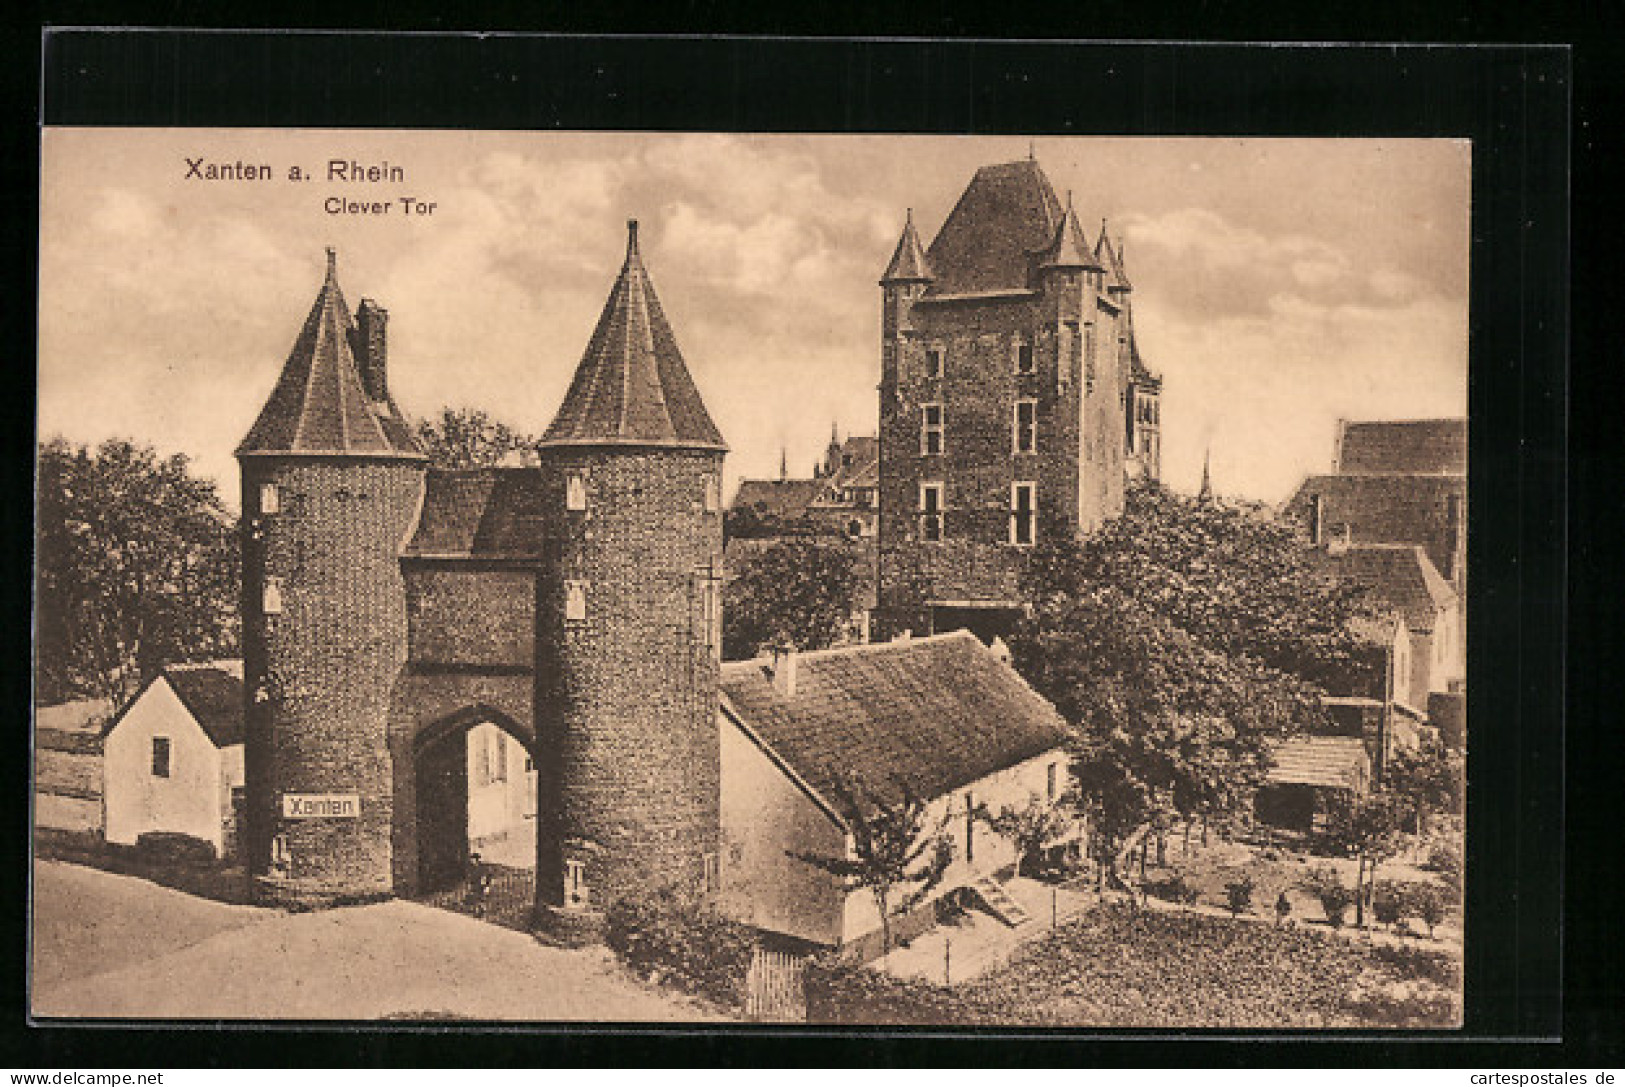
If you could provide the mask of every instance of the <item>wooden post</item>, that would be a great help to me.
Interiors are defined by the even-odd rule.
[[[951,985],[951,937],[945,936],[944,977],[944,985]]]
[[[1057,888],[1052,883],[1052,930],[1057,926],[1058,913],[1057,902]]]

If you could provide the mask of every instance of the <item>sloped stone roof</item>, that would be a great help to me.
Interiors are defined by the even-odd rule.
[[[1367,587],[1385,604],[1403,616],[1409,629],[1422,633],[1431,632],[1436,624],[1438,611],[1454,606],[1456,595],[1421,547],[1398,545],[1354,545],[1343,551],[1328,551],[1324,559],[1340,578]]]
[[[488,467],[456,470],[431,470],[427,477],[422,511],[414,534],[403,555],[409,558],[541,558],[548,521],[541,470],[534,467]]]
[[[1348,526],[1351,541],[1357,545],[1384,544],[1423,546],[1437,571],[1453,578],[1459,573],[1453,569],[1456,543],[1449,519],[1450,496],[1465,499],[1465,476],[1392,473],[1310,475],[1289,501],[1285,510],[1307,524],[1314,496],[1320,496],[1325,539],[1335,539],[1344,524]]]
[[[1346,474],[1391,473],[1438,475],[1465,475],[1467,468],[1467,421],[1463,419],[1432,419],[1428,420],[1348,422],[1344,425],[1339,456],[1339,471]]]
[[[882,284],[909,282],[928,282],[934,278],[929,261],[921,244],[913,222],[912,209],[909,209],[903,232],[886,270],[880,280]]]
[[[866,795],[896,800],[906,790],[923,799],[935,798],[1058,747],[1067,739],[1066,726],[1056,710],[1009,666],[967,631],[929,637],[799,654],[795,695],[787,699],[775,691],[770,663],[763,660],[724,663],[721,682],[725,708],[826,801],[837,803],[844,783]]]
[[[626,258],[558,413],[542,437],[540,445],[654,445],[724,450],[726,445],[703,404],[642,261],[638,246],[636,221],[629,221]]]
[[[239,456],[270,455],[339,455],[419,458],[423,455],[393,400],[371,401],[366,393],[355,360],[356,326],[337,281],[335,254],[329,249],[326,277],[267,402],[235,453]]]
[[[928,249],[927,257],[936,279],[926,296],[975,293],[1029,288],[1033,266],[1053,244],[1064,212],[1050,184],[1036,161],[1030,159],[979,168]]]

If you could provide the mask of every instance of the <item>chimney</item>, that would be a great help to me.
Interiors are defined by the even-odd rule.
[[[362,298],[356,313],[357,320],[355,354],[360,377],[367,397],[374,402],[382,402],[388,399],[386,326],[389,313],[372,299]]]
[[[770,666],[775,694],[785,699],[794,698],[797,692],[798,654],[793,645],[784,645],[773,648]]]

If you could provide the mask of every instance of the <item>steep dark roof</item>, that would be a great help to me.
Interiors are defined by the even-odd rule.
[[[1064,213],[1041,263],[1045,267],[1091,269],[1101,269],[1101,263],[1093,254],[1070,202],[1070,197]]]
[[[416,531],[404,553],[406,557],[500,558],[536,558],[542,555],[547,517],[541,470],[533,467],[491,467],[459,470],[431,470],[427,476],[424,501]]]
[[[931,244],[927,256],[937,278],[926,296],[1030,288],[1030,273],[1036,259],[1051,247],[1064,212],[1051,186],[1035,160],[980,167]]]
[[[1392,474],[1310,476],[1288,502],[1287,510],[1306,523],[1313,497],[1321,497],[1324,539],[1336,539],[1343,525],[1349,526],[1349,537],[1354,544],[1404,544],[1424,547],[1435,568],[1449,579],[1458,576],[1454,566],[1456,544],[1449,516],[1450,497],[1465,498],[1464,476]]]
[[[244,691],[240,660],[200,665],[171,665],[164,670],[164,676],[183,704],[217,748],[243,743],[244,730]]]
[[[1433,419],[1429,420],[1349,422],[1344,426],[1339,457],[1339,472],[1351,474],[1380,473],[1408,473],[1434,475],[1465,475],[1467,458],[1467,421],[1463,419]]]
[[[1268,782],[1275,784],[1290,784],[1349,789],[1360,789],[1369,773],[1369,759],[1363,739],[1356,737],[1314,736],[1297,738],[1283,742],[1273,753],[1274,763],[1268,774]]]
[[[1339,577],[1368,588],[1381,600],[1401,614],[1411,630],[1426,634],[1434,629],[1439,611],[1455,604],[1456,595],[1420,546],[1351,546],[1342,552],[1333,550],[1326,553],[1325,560]]]
[[[336,261],[332,249],[328,251],[327,275],[265,406],[236,451],[238,456],[267,455],[351,455],[419,458],[422,454],[392,399],[373,401],[367,397],[355,360],[356,327],[336,279]]]
[[[1127,276],[1120,242],[1115,246],[1107,235],[1105,223],[1103,221],[1101,235],[1096,244],[1095,255],[1100,261],[1100,266],[1108,273],[1106,278],[1108,290],[1124,292],[1132,291],[1132,285]]]
[[[726,449],[723,439],[707,412],[678,347],[638,250],[636,221],[629,221],[626,258],[558,413],[544,435],[541,445],[647,445]]]
[[[1064,723],[1051,705],[969,632],[800,654],[795,695],[787,700],[775,692],[770,665],[762,660],[725,663],[721,669],[724,707],[825,800],[837,804],[843,781],[870,795],[897,798],[905,787],[923,799],[934,798],[1058,747],[1067,739]]]
[[[803,515],[828,483],[821,479],[751,480],[741,480],[731,505],[734,510],[756,508],[766,515],[782,519],[793,520]]]
[[[929,261],[920,242],[912,217],[912,209],[908,210],[904,229],[890,262],[880,281],[883,284],[903,282],[925,282],[934,278]]]

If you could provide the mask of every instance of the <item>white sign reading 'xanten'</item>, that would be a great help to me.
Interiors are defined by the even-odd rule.
[[[283,817],[293,819],[334,818],[357,818],[359,814],[359,798],[357,794],[284,794],[282,798]]]

